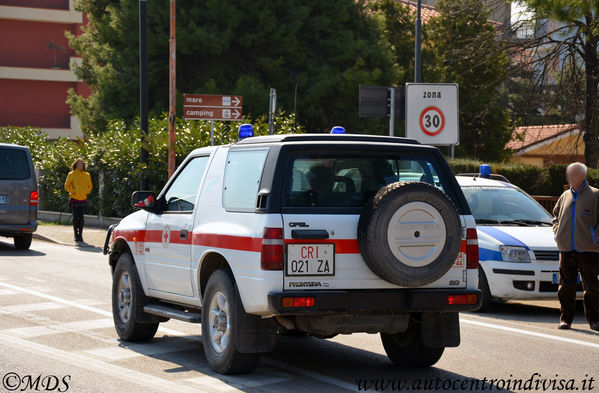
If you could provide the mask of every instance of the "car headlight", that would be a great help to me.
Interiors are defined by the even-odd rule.
[[[499,248],[502,259],[504,262],[527,263],[531,262],[528,250],[523,247],[511,246],[507,246],[501,245]]]

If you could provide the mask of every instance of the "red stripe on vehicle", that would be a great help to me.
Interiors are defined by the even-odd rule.
[[[200,233],[195,233],[189,232],[187,239],[180,239],[180,231],[171,231],[169,243],[178,244],[190,244],[202,246],[253,252],[261,252],[262,238],[216,234]],[[284,243],[289,244],[297,243],[304,244],[335,244],[335,254],[359,254],[360,252],[357,239],[312,239],[308,240],[300,239],[286,239]],[[128,241],[156,243],[162,243],[163,232],[159,230],[115,230],[113,233],[114,239],[121,237]]]
[[[201,233],[194,233],[192,244],[195,245],[245,251],[256,252],[261,252],[262,238],[257,238],[238,236],[213,234]]]
[[[335,244],[335,254],[359,254],[360,252],[358,243],[357,239],[286,239],[285,244]]]

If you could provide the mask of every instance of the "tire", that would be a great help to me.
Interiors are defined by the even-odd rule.
[[[492,298],[487,278],[482,268],[479,267],[479,278],[478,289],[481,290],[481,306],[474,312],[484,313],[489,311],[492,303],[491,298]]]
[[[446,274],[457,258],[461,243],[462,231],[459,215],[450,199],[441,191],[428,183],[420,182],[396,182],[383,187],[365,206],[358,224],[358,241],[361,254],[366,263],[375,274],[384,280],[403,287],[419,287],[432,283]]]
[[[138,342],[150,341],[154,336],[159,326],[158,322],[144,323],[137,322],[144,316],[143,306],[147,303],[147,298],[144,293],[136,267],[128,253],[123,253],[119,257],[114,270],[112,289],[112,307],[115,329],[119,337],[125,341]]]
[[[13,240],[15,248],[21,250],[27,250],[29,249],[32,242],[32,234],[25,234],[23,235],[15,236]]]
[[[239,374],[252,372],[258,365],[260,360],[260,354],[252,353],[242,353],[238,351],[237,340],[239,325],[244,310],[236,286],[228,274],[223,270],[217,270],[209,277],[203,299],[202,314],[202,332],[204,353],[209,364],[214,371],[221,374]]]
[[[381,338],[385,351],[392,362],[399,366],[407,368],[418,368],[429,367],[437,363],[444,352],[444,348],[432,348],[424,346],[422,342],[420,323],[411,319],[408,329],[404,332],[393,334],[387,334],[381,333]]]

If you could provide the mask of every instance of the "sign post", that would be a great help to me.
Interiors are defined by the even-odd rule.
[[[190,94],[184,94],[184,119],[189,120],[211,120],[211,145],[214,145],[214,120],[225,121],[242,121],[242,96],[224,95]]]
[[[436,145],[459,145],[459,109],[458,84],[408,83],[406,87],[406,136],[425,144]]]

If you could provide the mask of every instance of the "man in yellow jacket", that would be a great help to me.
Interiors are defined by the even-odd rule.
[[[85,163],[82,158],[77,158],[73,163],[71,167],[72,170],[69,173],[65,182],[65,189],[70,195],[69,205],[71,205],[73,213],[72,218],[74,233],[74,240],[77,242],[83,242],[82,233],[84,222],[84,215],[85,209],[88,203],[87,197],[92,189],[92,183],[90,174],[85,171],[86,167]]]

